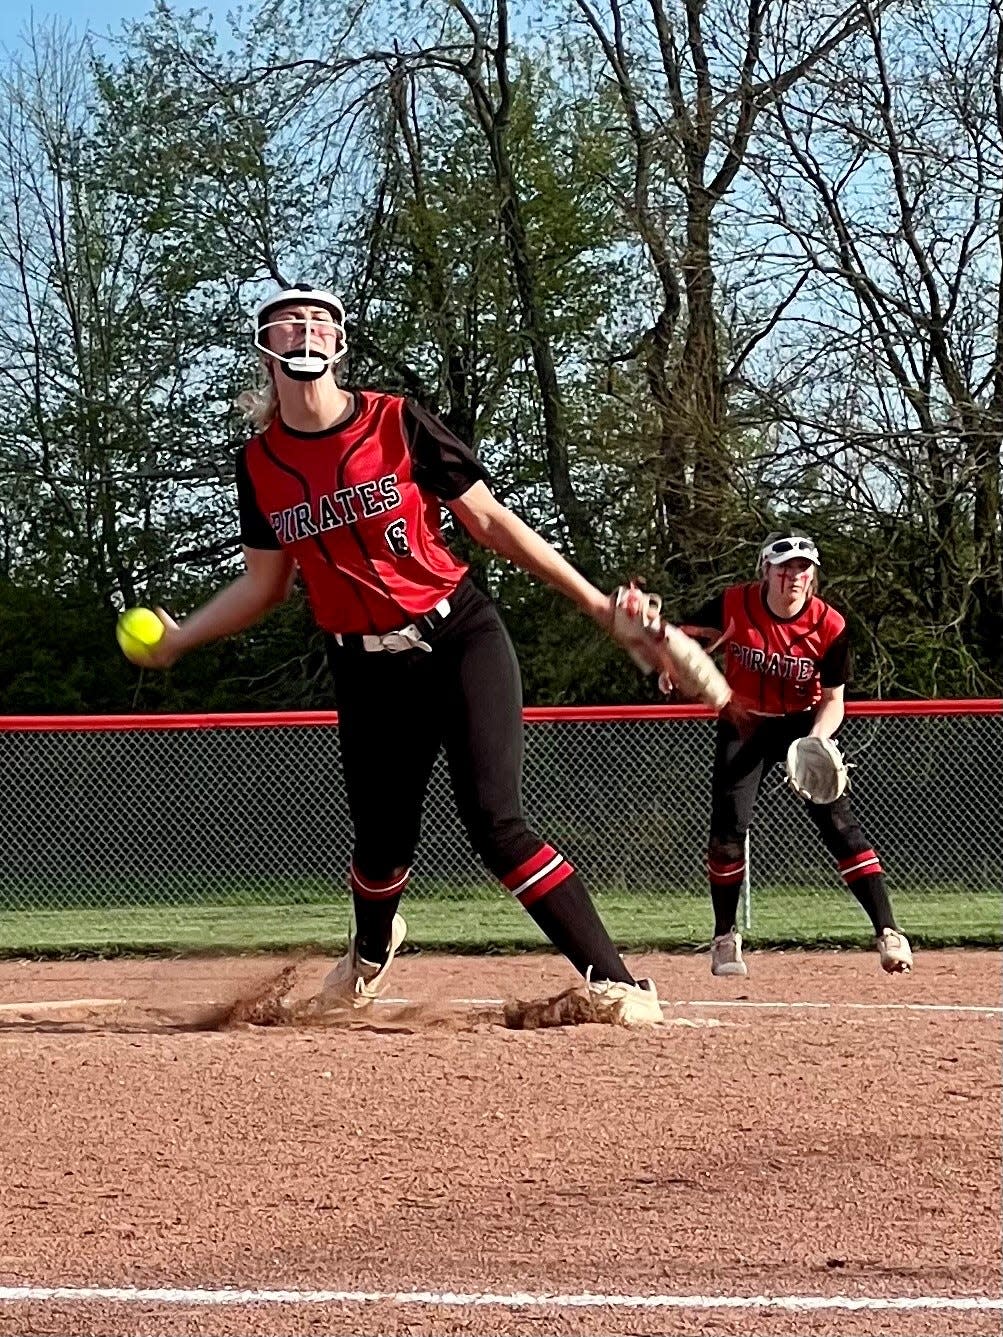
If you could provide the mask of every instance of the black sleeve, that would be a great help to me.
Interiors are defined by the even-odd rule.
[[[246,446],[239,451],[236,460],[236,474],[241,542],[244,546],[255,549],[278,550],[281,546],[274,530],[258,504],[246,462]]]
[[[489,474],[475,457],[471,449],[458,438],[437,418],[412,400],[406,399],[403,418],[410,454],[412,458],[414,479],[420,488],[447,502],[457,499],[479,481],[489,482]]]
[[[724,596],[723,591],[707,601],[695,611],[687,614],[681,618],[678,625],[712,628],[719,632],[723,632],[723,608]]]
[[[821,685],[825,688],[835,688],[849,683],[852,679],[852,658],[848,634],[845,627],[825,652],[819,663],[819,673]]]

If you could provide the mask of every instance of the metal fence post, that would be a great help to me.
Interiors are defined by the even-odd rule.
[[[744,841],[744,872],[740,890],[741,898],[741,920],[740,927],[743,932],[747,932],[751,927],[752,922],[751,911],[750,845],[750,836],[747,830]]]

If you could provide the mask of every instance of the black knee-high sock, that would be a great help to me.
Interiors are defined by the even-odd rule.
[[[393,918],[400,904],[402,892],[378,899],[366,898],[353,890],[353,906],[356,929],[356,952],[365,962],[381,965],[385,963],[389,953]]]
[[[388,876],[376,879],[361,873],[353,860],[348,874],[352,892],[355,923],[356,953],[366,962],[378,965],[384,965],[389,954],[393,920],[410,876],[410,869],[404,866],[393,869]]]
[[[711,883],[711,896],[714,914],[714,936],[719,937],[727,934],[735,928],[740,894],[740,886],[736,884],[724,885]]]
[[[746,872],[746,862],[740,835],[735,837],[721,838],[712,838],[707,854],[707,870],[714,913],[714,938],[726,935],[735,928],[739,901]]]
[[[554,946],[560,950],[583,977],[590,973],[591,980],[635,983],[603,924],[587,890],[577,873],[573,873],[551,891],[525,908]]]
[[[849,889],[867,914],[877,936],[886,928],[898,930],[886,888],[883,875],[879,873],[874,875],[859,877],[847,884]]]

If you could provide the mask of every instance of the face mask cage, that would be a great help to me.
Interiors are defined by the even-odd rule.
[[[278,361],[295,374],[316,375],[336,366],[347,354],[344,308],[339,300],[331,294],[313,289],[297,289],[283,294],[280,299],[273,298],[259,307],[255,322],[254,346],[263,354]],[[286,352],[280,352],[267,345],[268,333],[277,327],[292,324],[302,327],[303,339],[301,346]],[[283,314],[283,309],[293,306],[319,307],[330,314],[331,320],[321,320],[307,312],[302,317]],[[332,330],[337,334],[337,346],[334,352],[322,352],[319,347],[312,347],[317,332],[328,333]]]

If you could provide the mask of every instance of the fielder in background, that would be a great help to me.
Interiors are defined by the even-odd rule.
[[[806,535],[775,533],[767,537],[760,554],[760,581],[729,587],[685,619],[680,629],[725,651],[725,678],[742,712],[718,717],[712,784],[712,808],[707,864],[714,915],[711,967],[715,976],[747,976],[736,919],[741,887],[745,874],[745,840],[764,779],[775,764],[786,765],[792,744],[801,738],[832,739],[844,720],[844,688],[850,677],[850,653],[844,616],[814,593],[820,560],[815,542]],[[838,872],[871,920],[882,967],[889,973],[909,972],[913,964],[909,942],[896,926],[880,861],[853,814],[845,791],[831,802],[804,801],[805,809],[837,864]],[[801,794],[809,792],[797,781]]]
[[[355,838],[349,874],[355,920],[347,952],[328,975],[316,1004],[318,1011],[367,1006],[378,995],[407,929],[398,907],[412,871],[427,783],[438,752],[444,745],[460,815],[477,854],[586,980],[598,1014],[629,1025],[662,1021],[652,981],[636,981],[617,952],[578,873],[564,854],[528,827],[521,801],[523,740],[520,672],[510,639],[492,601],[476,587],[439,532],[444,505],[477,541],[550,584],[611,633],[616,605],[572,568],[555,549],[492,496],[485,471],[468,447],[414,401],[391,394],[341,387],[334,374],[346,351],[345,311],[332,293],[301,286],[276,292],[257,311],[253,342],[260,352],[261,383],[237,400],[255,432],[237,457],[236,478],[246,572],[178,625],[162,614],[166,632],[143,661],[164,668],[198,645],[247,629],[288,596],[297,571],[302,576],[316,623],[323,632],[336,687],[341,754]]]

